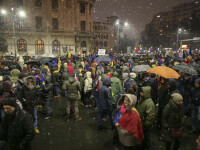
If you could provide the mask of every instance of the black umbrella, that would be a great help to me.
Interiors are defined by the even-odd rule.
[[[37,68],[40,68],[42,64],[41,63],[40,61],[29,61],[25,63],[25,64],[29,65],[32,69],[32,67],[37,66]]]
[[[176,65],[172,68],[180,72],[186,73],[192,75],[198,75],[197,71],[191,66],[186,64],[178,64]]]
[[[15,68],[21,70],[21,66],[16,62],[11,61],[8,60],[1,62],[1,65],[6,66],[8,66],[10,70],[11,66],[15,66]]]
[[[199,75],[200,73],[200,65],[198,64],[191,64],[192,67],[196,70]]]

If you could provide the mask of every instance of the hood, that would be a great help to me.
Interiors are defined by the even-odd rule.
[[[113,74],[114,77],[117,77],[118,75],[119,74],[115,71]]]
[[[13,82],[9,81],[5,81],[3,84],[4,92],[8,92],[11,93],[11,89],[13,84]]]
[[[146,87],[142,87],[142,88],[144,95],[144,99],[152,98],[151,97],[151,87],[149,86],[144,86]]]
[[[69,83],[72,84],[77,81],[76,80],[74,77],[70,77],[69,79]]]
[[[32,76],[28,76],[26,79],[25,77],[24,84],[27,88],[29,88],[27,83],[28,81],[28,79],[32,79],[33,81],[33,86],[36,87],[36,79]]]
[[[137,101],[137,97],[135,95],[131,94],[123,94],[125,95],[121,96],[117,104],[117,108],[120,108],[121,106],[124,102],[124,97],[128,97],[129,100],[132,108],[133,107],[136,105]]]
[[[86,72],[86,76],[87,78],[91,78],[91,72],[87,71],[89,72]]]
[[[103,80],[103,79],[108,78],[109,78],[107,74],[103,74],[102,77],[102,82]]]
[[[109,86],[111,85],[111,81],[110,78],[104,78],[103,81],[103,85],[108,87]]]
[[[20,73],[20,70],[16,69],[13,69],[10,73],[11,76],[15,76],[18,77]]]
[[[175,91],[177,88],[177,82],[174,80],[169,80],[169,83],[168,83],[170,87],[169,88],[170,91]]]

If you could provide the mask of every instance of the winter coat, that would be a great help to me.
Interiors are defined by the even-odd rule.
[[[181,107],[176,105],[175,103],[171,98],[169,102],[163,110],[162,115],[162,127],[163,127],[162,131],[163,137],[165,140],[165,141],[169,142],[173,142],[175,139],[175,138],[171,136],[170,129],[172,128],[176,129],[180,129],[182,126],[183,113],[182,108],[182,104]]]
[[[13,69],[10,73],[10,80],[15,83],[16,83],[19,77],[20,72],[21,71],[17,69]]]
[[[33,108],[33,107],[39,103],[39,91],[36,87],[36,81],[34,77],[32,76],[27,77],[24,81],[23,92],[23,100],[22,104],[25,109],[26,110],[28,111]],[[32,79],[33,81],[33,88],[30,88],[27,82],[29,80],[27,79]]]
[[[92,91],[92,84],[93,82],[91,76],[91,72],[87,71],[89,72],[86,72],[86,77],[85,81],[84,92],[86,93],[88,91]]]
[[[151,87],[147,86],[143,87],[142,88],[144,94],[144,97],[141,99],[139,101],[136,108],[137,108],[138,111],[140,115],[142,121],[143,129],[147,128],[151,128],[153,126],[155,119],[155,105],[151,98]]]
[[[45,81],[44,90],[43,88],[44,93],[44,97],[45,101],[51,101],[53,96],[53,84],[51,82],[51,77],[49,76],[47,76]]]
[[[4,121],[3,119],[1,130],[2,128],[3,132],[3,133],[1,137],[0,136],[0,140],[6,141],[9,146],[10,146],[10,150],[30,150],[31,148],[30,142],[33,140],[34,136],[34,130],[33,126],[32,119],[29,114],[25,111],[21,109],[16,108],[13,113],[13,114],[9,115],[11,116],[5,115]]]
[[[61,80],[61,76],[59,72],[60,71],[54,71],[53,74],[53,78],[52,76],[53,80],[52,78],[53,84],[55,86],[59,86],[61,81],[59,80]]]
[[[108,78],[104,78],[103,81],[103,87],[102,85],[99,89],[99,98],[98,105],[100,110],[107,110],[105,109],[112,111],[112,104],[111,95],[111,91],[109,87],[111,83],[111,80]]]
[[[154,101],[157,101],[158,93],[158,84],[157,80],[155,80],[151,78],[149,78],[146,83],[146,86],[150,86],[152,88],[151,92],[151,96]]]
[[[5,81],[3,84],[3,89],[4,87],[3,93],[0,99],[0,107],[1,107],[6,99],[10,97],[15,97],[14,93],[11,91],[11,90],[13,83],[10,81]]]
[[[22,80],[18,80],[16,84],[16,95],[17,99],[21,102],[23,102],[23,87],[24,85]]]
[[[169,91],[169,89],[167,85],[165,84],[161,86],[161,87],[158,91],[158,100],[159,106],[160,108],[164,108],[168,103],[170,99],[171,95]]]
[[[200,106],[200,88],[197,88],[193,87],[191,91],[191,103],[195,106]]]
[[[65,81],[62,88],[63,90],[67,90],[67,98],[74,100],[79,100],[79,92],[81,91],[81,87],[79,82],[76,81],[74,77],[70,77],[68,81]]]
[[[74,66],[73,68],[71,61],[70,63],[69,61],[67,69],[70,71],[68,73],[70,77],[71,74],[71,72],[72,74],[74,70]]]
[[[113,76],[114,74],[114,76],[115,77],[111,78],[111,82],[112,94],[112,103],[115,104],[116,104],[116,100],[118,96],[118,94],[122,92],[122,87],[121,82],[119,78],[117,78],[118,74],[117,72],[114,72]]]
[[[182,107],[178,106],[171,98],[168,104],[167,104],[163,110],[162,117],[162,124],[164,128],[173,128],[177,129],[182,127],[182,120],[183,114]]]

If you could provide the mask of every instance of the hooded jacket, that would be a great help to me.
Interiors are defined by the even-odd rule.
[[[111,91],[109,87],[111,84],[111,80],[108,78],[104,78],[103,81],[103,87],[102,85],[99,89],[99,98],[98,105],[100,110],[106,110],[106,109],[110,111],[112,111],[112,104],[111,95]]]
[[[27,108],[35,106],[39,101],[39,92],[37,88],[36,90],[36,81],[34,77],[32,76],[28,76],[24,81],[23,98],[24,100],[22,104],[23,104],[23,107]],[[32,86],[31,88],[28,84],[28,80],[31,79],[32,79]]]
[[[143,130],[145,128],[151,128],[153,126],[155,119],[155,105],[151,98],[151,87],[147,86],[143,87],[142,88],[144,94],[144,97],[139,100],[137,107],[136,107],[140,115],[142,122],[143,126]]]
[[[63,90],[67,90],[67,94],[68,92],[67,97],[68,98],[74,100],[78,100],[79,98],[79,94],[77,93],[81,91],[81,87],[79,81],[78,83],[74,77],[70,77],[69,80],[68,80],[64,82],[62,88]]]
[[[19,78],[20,70],[16,69],[13,69],[10,73],[10,80],[15,83],[16,83]]]
[[[91,77],[91,73],[89,70],[87,73],[86,71],[86,76],[85,83],[84,92],[86,93],[88,91],[92,91],[92,82],[93,82]]]
[[[116,100],[118,96],[118,94],[122,92],[122,87],[120,79],[116,76],[118,76],[118,73],[115,71],[113,74],[113,76],[115,77],[111,78],[111,82],[112,94],[112,104],[116,104]]]

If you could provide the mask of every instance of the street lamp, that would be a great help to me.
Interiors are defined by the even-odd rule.
[[[26,13],[22,10],[19,11],[17,15],[16,13],[15,15],[14,8],[11,8],[11,14],[10,15],[12,19],[13,23],[13,38],[14,46],[15,54],[15,58],[17,55],[16,48],[15,33],[15,25],[16,17],[18,17],[18,16],[22,18],[24,18],[26,15]],[[6,15],[7,13],[8,12],[4,9],[2,9],[1,12],[2,15]]]
[[[183,33],[182,32],[186,33],[188,31],[184,30],[181,30],[183,29],[179,28],[177,34],[177,49],[179,49],[179,34]]]
[[[119,41],[118,45],[118,49],[120,52],[120,35],[121,31],[120,28],[127,27],[128,26],[128,22],[125,22],[123,25],[118,19],[115,24],[118,26],[118,32],[119,38],[118,36],[119,40],[118,43]]]

